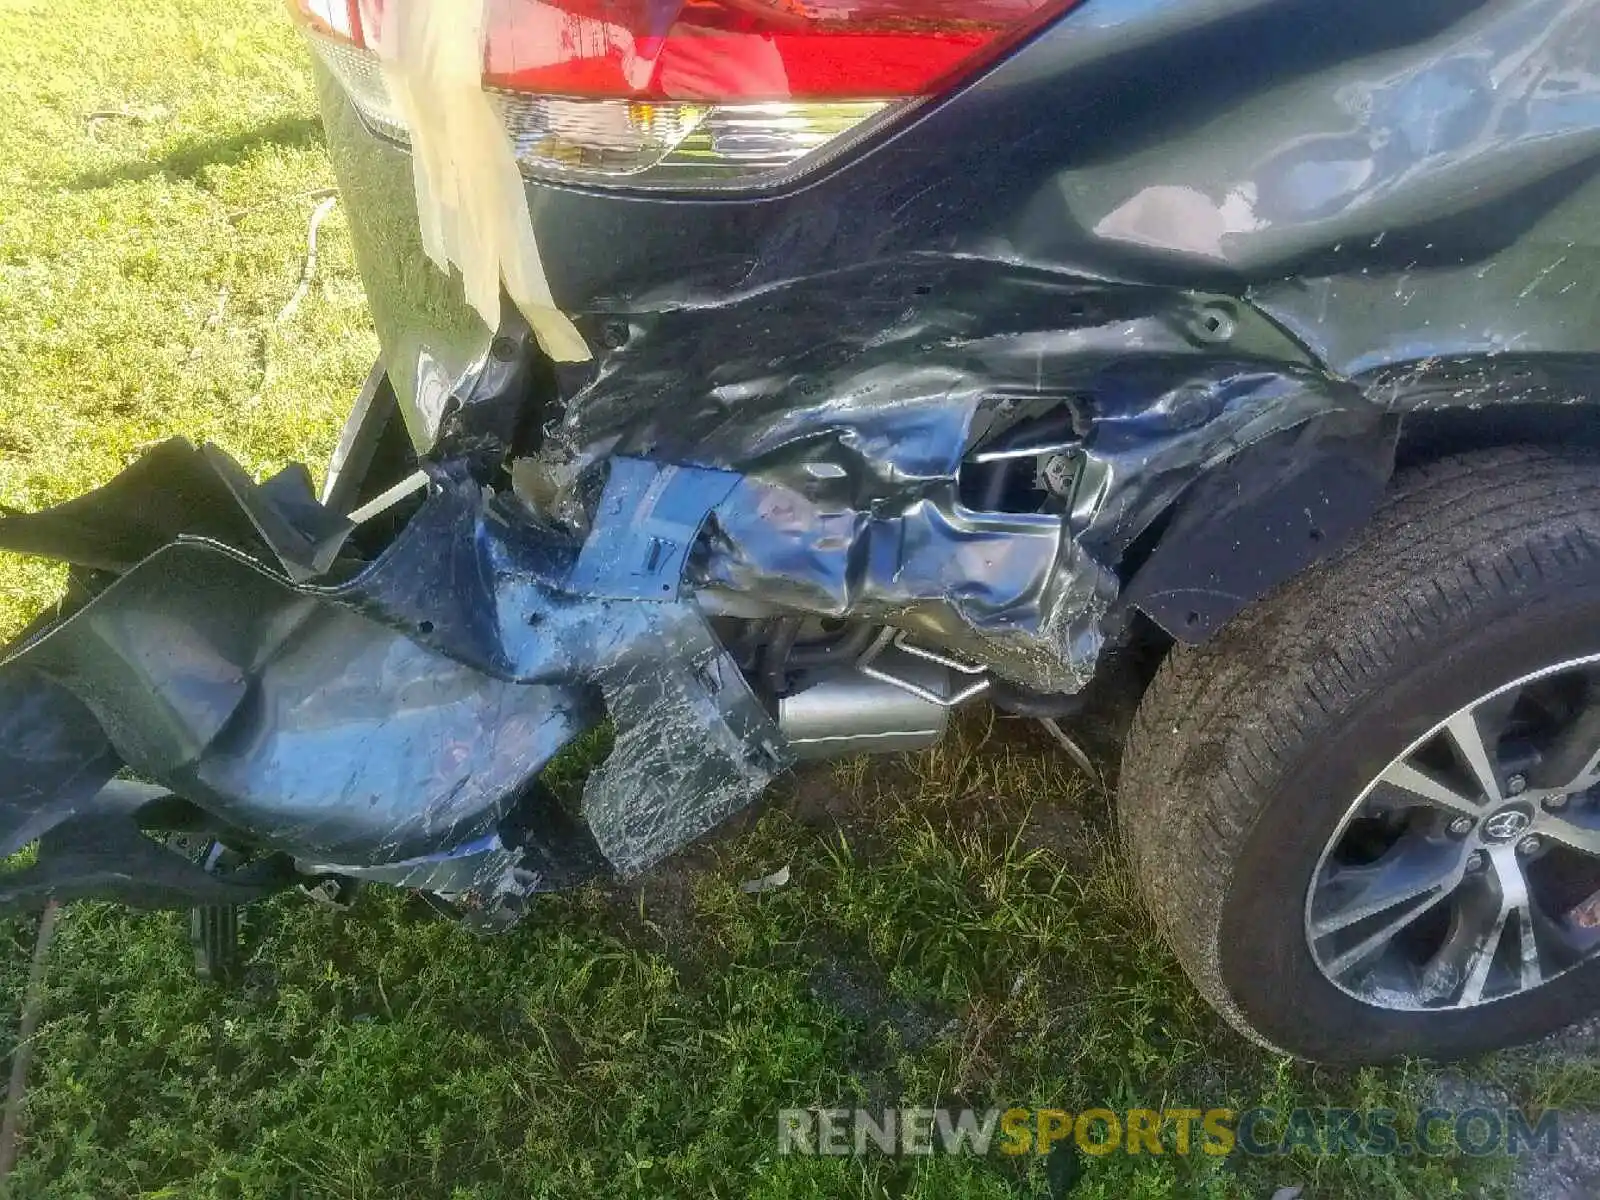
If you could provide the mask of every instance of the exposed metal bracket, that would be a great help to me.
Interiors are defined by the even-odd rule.
[[[351,511],[347,518],[352,525],[360,525],[382,514],[406,497],[425,488],[431,479],[425,471],[417,470],[357,508]]]
[[[953,708],[985,693],[991,686],[986,667],[965,662],[911,642],[906,631],[886,626],[857,661],[857,669],[866,676],[901,689],[914,696],[944,708]],[[915,658],[935,664],[974,679],[972,683],[956,689],[947,696],[876,665],[881,656],[892,648]]]

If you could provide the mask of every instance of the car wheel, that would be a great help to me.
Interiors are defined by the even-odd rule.
[[[1124,757],[1118,812],[1125,842],[1150,910],[1195,985],[1232,1024],[1262,1045],[1308,1059],[1355,1064],[1411,1055],[1446,1059],[1535,1039],[1600,1008],[1600,457],[1520,447],[1449,459],[1400,474],[1384,508],[1355,544],[1247,610],[1203,646],[1176,648],[1144,696]]]

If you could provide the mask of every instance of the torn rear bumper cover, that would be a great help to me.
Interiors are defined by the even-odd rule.
[[[0,877],[0,905],[107,893],[106,876],[125,870],[130,840],[165,864],[148,890],[132,875],[114,894],[147,905],[251,899],[300,875],[339,874],[432,891],[477,909],[573,882],[606,866],[627,875],[650,866],[752,801],[791,760],[783,737],[683,584],[693,550],[706,549],[696,574],[719,576],[710,547],[734,548],[751,500],[746,480],[735,472],[613,457],[583,538],[546,523],[514,497],[481,487],[462,466],[433,466],[424,503],[373,562],[345,553],[351,525],[316,503],[301,468],[256,485],[220,451],[175,440],[160,446],[102,489],[49,511],[0,518],[0,547],[55,557],[84,570],[90,596],[23,637],[0,666],[10,786],[0,809],[0,857],[44,836],[36,863]],[[144,805],[192,805],[196,827],[263,850],[270,857],[234,877],[210,873],[136,834],[140,806],[113,777],[122,771],[156,782]],[[912,607],[918,581],[930,600],[952,589],[946,571],[918,567],[950,553],[957,564],[994,547],[993,535],[922,507],[896,536],[900,566],[873,564]],[[550,759],[608,713],[616,729],[612,755],[588,777],[579,814],[566,814],[539,782]],[[1050,532],[1027,527],[1024,592],[1037,594],[1055,566],[1061,523]],[[1026,631],[1014,597],[1000,597],[1012,637]],[[701,537],[719,511],[723,534]]]
[[[516,518],[467,476],[438,470],[421,510],[375,562],[351,563],[338,554],[347,526],[316,505],[301,471],[254,488],[217,450],[170,442],[99,491],[53,510],[0,519],[0,545],[92,567],[97,590],[87,602],[24,636],[0,667],[0,711],[9,781],[0,809],[0,857],[42,838],[36,862],[0,877],[0,904],[35,906],[51,896],[105,895],[107,874],[130,874],[118,898],[153,905],[250,899],[292,879],[284,855],[304,874],[341,873],[432,891],[479,906],[576,881],[607,863],[626,874],[644,868],[755,798],[787,760],[774,724],[678,585],[684,560],[708,513],[734,486],[731,474],[616,460],[585,544]],[[208,832],[241,834],[268,856],[235,877],[208,873],[134,834],[140,809],[113,777],[124,769],[161,785],[142,794],[145,804],[189,803]],[[615,721],[617,753],[589,779],[576,822],[538,784],[545,764],[606,712]],[[141,889],[127,859],[133,841],[172,861],[154,876],[171,886]]]

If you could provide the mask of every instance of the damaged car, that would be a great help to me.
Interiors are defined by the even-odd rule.
[[[1339,1063],[1468,1054],[1537,1037],[1594,1012],[1600,969],[1600,7],[1591,0],[1352,0],[293,0],[311,48],[332,156],[382,350],[318,489],[304,466],[258,482],[216,447],[164,442],[98,490],[50,510],[0,516],[0,548],[70,563],[68,590],[0,659],[0,903],[22,910],[87,896],[215,914],[291,887],[336,897],[363,883],[407,888],[480,929],[507,928],[545,891],[642,872],[751,805],[797,761],[933,746],[958,708],[978,703],[1065,726],[1130,684],[1143,694],[1124,750],[1117,805],[1128,856],[1150,910],[1197,988],[1241,1033],[1278,1052]],[[551,788],[545,769],[565,751],[610,737],[577,796]]]

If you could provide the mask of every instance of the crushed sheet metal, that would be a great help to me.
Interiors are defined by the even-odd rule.
[[[425,253],[445,273],[453,266],[460,270],[467,301],[492,331],[501,327],[501,283],[530,323],[546,353],[557,362],[586,362],[591,353],[574,323],[555,305],[545,273],[519,170],[503,124],[481,83],[488,0],[404,0],[365,7],[367,29],[374,34],[386,86],[409,131],[417,211]]]
[[[1102,644],[1100,622],[1116,593],[1114,577],[1064,535],[1061,518],[967,512],[955,501],[953,477],[942,496],[911,500],[903,510],[825,512],[808,497],[779,485],[746,481],[718,514],[712,550],[699,581],[703,584],[800,611],[896,624],[951,650],[974,657],[1015,682],[1042,692],[1077,691],[1086,683]]]
[[[1205,472],[1288,429],[1306,426],[1305,446],[1319,446],[1324,422],[1378,437],[1384,413],[1347,382],[1330,377],[1272,322],[1232,298],[1174,288],[1121,285],[990,262],[918,254],[887,269],[879,262],[713,300],[601,314],[626,335],[600,355],[596,376],[569,399],[558,439],[578,464],[622,453],[735,472],[739,483],[713,515],[704,556],[689,564],[692,584],[710,594],[795,612],[892,624],[945,649],[983,662],[1004,680],[1043,693],[1075,692],[1087,685],[1118,615],[1119,565],[1129,547]],[[962,500],[961,473],[986,450],[1017,457],[1049,420],[1049,443],[1069,464],[1066,487],[1056,503],[1032,512],[983,510]]]

